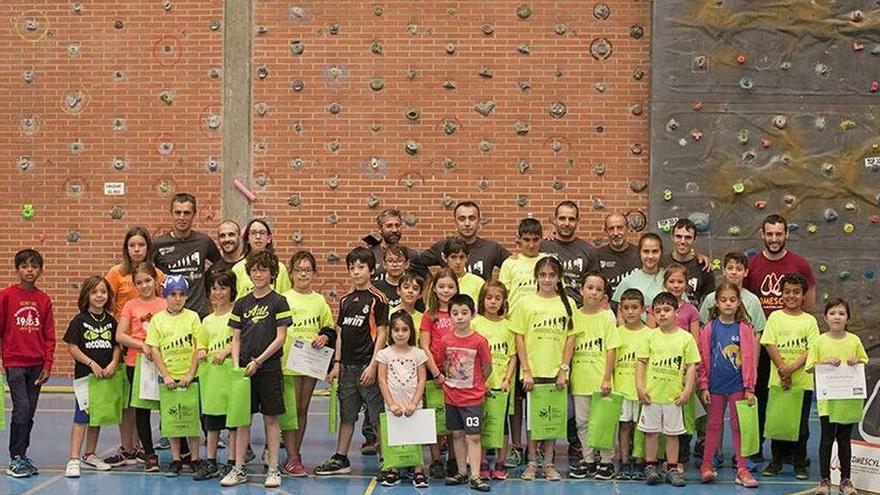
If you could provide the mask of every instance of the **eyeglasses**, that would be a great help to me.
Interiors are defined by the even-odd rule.
[[[269,235],[268,231],[262,230],[258,231],[249,231],[249,235],[253,237],[259,238],[262,237],[268,237]]]
[[[292,272],[306,275],[310,275],[314,273],[314,270],[310,268],[306,268],[298,269],[296,268],[292,270],[294,271]]]
[[[385,262],[386,263],[390,265],[402,265],[406,263],[406,260],[398,259],[386,259]]]

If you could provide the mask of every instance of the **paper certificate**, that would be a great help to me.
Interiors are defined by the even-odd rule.
[[[386,414],[388,430],[387,437],[389,446],[410,445],[423,445],[436,443],[436,431],[435,410],[432,408],[418,409],[409,418],[404,415],[398,417],[389,412]]]
[[[864,364],[860,363],[852,367],[842,362],[841,366],[825,365],[815,365],[816,398],[820,400],[866,398],[866,382]]]
[[[288,358],[285,364],[286,368],[295,372],[321,380],[325,379],[327,375],[329,366],[335,349],[326,346],[319,349],[312,347],[311,342],[298,338],[291,343]]]
[[[156,401],[160,401],[159,380],[159,375],[158,370],[154,362],[141,356],[140,376],[139,387],[139,399]]]
[[[89,406],[89,376],[86,376],[73,380],[73,388],[78,406],[81,411],[87,411]]]

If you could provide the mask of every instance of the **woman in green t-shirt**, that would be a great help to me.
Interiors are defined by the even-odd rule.
[[[562,284],[562,266],[556,258],[548,257],[542,259],[534,266],[538,289],[536,293],[523,296],[511,310],[511,329],[515,334],[517,353],[521,367],[522,384],[526,391],[532,391],[536,384],[555,383],[558,390],[568,389],[570,362],[573,351],[575,332],[572,320],[574,302],[568,297]],[[555,439],[543,440],[544,464],[543,473],[545,478],[551,481],[560,480],[561,476],[553,463],[555,446]],[[528,443],[530,461],[520,477],[525,480],[534,480],[537,473],[537,442],[530,439]]]

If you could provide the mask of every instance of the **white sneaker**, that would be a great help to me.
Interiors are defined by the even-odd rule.
[[[277,488],[281,486],[282,482],[281,473],[277,468],[273,468],[268,471],[264,483],[264,488]]]
[[[81,473],[80,466],[80,461],[77,459],[70,459],[67,463],[65,473],[65,477],[70,478],[79,478]]]
[[[247,475],[243,470],[233,467],[227,475],[222,478],[220,482],[221,486],[226,487],[230,487],[239,485],[247,483]]]
[[[108,471],[113,467],[99,458],[94,454],[90,454],[90,455],[82,457],[81,462],[83,468],[91,470],[102,471]]]

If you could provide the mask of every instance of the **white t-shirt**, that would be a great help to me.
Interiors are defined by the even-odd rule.
[[[408,351],[402,352],[392,345],[379,351],[376,356],[376,360],[387,366],[387,381],[388,387],[396,402],[402,406],[409,403],[415,392],[418,384],[418,368],[427,361],[427,356],[423,350],[412,345]],[[416,407],[422,407],[421,397]],[[385,407],[390,407],[386,400]]]

